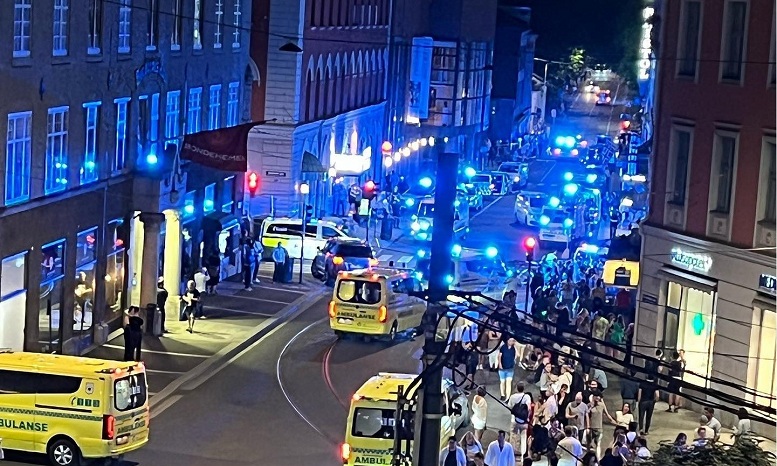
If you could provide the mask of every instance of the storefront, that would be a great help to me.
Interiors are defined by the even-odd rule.
[[[643,237],[635,336],[635,354],[652,355],[656,348],[663,349],[666,357],[679,350],[684,350],[686,363],[684,381],[699,387],[695,394],[703,398],[705,387],[732,393],[733,388],[708,380],[713,377],[759,391],[764,395],[751,397],[753,401],[774,407],[775,403],[767,398],[777,394],[776,365],[777,316],[775,312],[775,298],[774,257],[692,238],[643,224],[641,231]],[[731,424],[736,420],[728,413],[721,413],[724,426]],[[689,408],[700,408],[685,401]],[[774,438],[774,431],[763,433]]]

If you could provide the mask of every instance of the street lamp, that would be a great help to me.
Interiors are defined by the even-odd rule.
[[[304,241],[306,234],[307,212],[308,210],[306,200],[311,188],[308,182],[302,182],[299,186],[299,192],[303,195],[302,204],[302,233],[300,239],[300,262],[299,283],[301,284],[303,280],[304,248]]]

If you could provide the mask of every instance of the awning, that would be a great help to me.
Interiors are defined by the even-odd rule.
[[[777,312],[777,306],[774,298],[772,298],[758,294],[754,299],[752,305],[763,310],[769,310],[773,312]]]
[[[302,173],[326,173],[327,171],[322,165],[316,156],[306,150],[303,154],[302,163]]]
[[[717,282],[703,277],[673,268],[664,265],[659,271],[660,275],[667,279],[680,284],[683,286],[696,289],[709,293],[716,292]]]
[[[203,217],[202,228],[203,230],[216,231],[223,231],[239,225],[239,219],[235,216],[231,214],[222,212],[215,212]]]

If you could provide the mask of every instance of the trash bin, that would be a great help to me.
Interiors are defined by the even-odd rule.
[[[285,268],[283,278],[283,283],[290,283],[294,280],[293,274],[294,276],[294,266],[295,258],[288,258],[285,264]]]
[[[380,223],[380,240],[391,240],[393,232],[393,218],[383,218]]]
[[[148,321],[146,327],[146,333],[157,337],[162,335],[162,321],[161,312],[158,307],[155,303],[150,303],[146,305],[146,315]]]

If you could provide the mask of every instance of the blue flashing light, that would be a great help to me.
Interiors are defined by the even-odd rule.
[[[420,281],[421,280],[423,279],[423,273],[419,271],[416,271],[414,274],[415,278]]]
[[[462,250],[462,246],[458,244],[454,244],[452,248],[452,249],[451,253],[453,257],[459,257],[461,254]]]
[[[419,185],[423,187],[424,188],[429,188],[431,187],[433,182],[431,178],[427,177],[426,177],[419,179]]]
[[[514,176],[513,181],[515,183],[519,183],[520,181],[520,176]]]
[[[583,135],[580,134],[576,135],[576,139],[579,140],[583,139],[582,138],[582,136]]]
[[[595,183],[598,178],[598,175],[593,173],[586,175],[586,182],[589,183]]]
[[[564,228],[571,228],[574,224],[573,220],[569,218],[568,218],[563,221]]]
[[[563,146],[565,142],[565,137],[563,136],[558,136],[557,138],[556,136],[555,142],[557,146]]]
[[[557,197],[554,196],[549,199],[549,202],[548,202],[551,207],[555,208],[559,207],[560,203],[560,199]]]
[[[512,269],[508,269],[506,272],[507,278],[515,276],[514,275],[514,271]]]
[[[405,200],[405,204],[407,207],[411,207],[414,206],[415,202],[415,199],[411,198],[409,198]]]
[[[600,190],[598,188],[594,188],[593,190],[592,188],[592,192],[597,195],[601,194],[600,193]]]
[[[580,248],[582,252],[593,254],[595,254],[599,252],[599,247],[595,245],[585,243],[583,244],[582,244]]]
[[[588,236],[587,234],[588,237],[593,237],[593,232],[588,232]]]
[[[425,258],[427,253],[426,250],[422,249],[421,249],[417,251],[416,255],[417,255],[419,259],[420,257],[421,259]]]
[[[454,279],[455,278],[451,275],[449,274],[445,276],[445,283],[446,285],[450,285],[453,283]]]
[[[190,215],[194,214],[195,210],[194,205],[192,204],[186,204],[183,209],[186,214]]]
[[[96,166],[95,162],[93,161],[88,161],[85,163],[85,167],[90,170],[94,169]]]
[[[566,147],[570,148],[574,147],[576,143],[576,139],[575,138],[571,136],[567,136],[564,140],[564,143]]]
[[[428,234],[425,232],[422,232],[418,233],[417,237],[422,240],[426,240],[428,238]]]
[[[467,167],[464,169],[464,173],[466,177],[470,178],[474,177],[477,173],[476,170],[472,167]]]
[[[565,185],[563,189],[564,189],[565,194],[571,195],[575,195],[578,191],[579,187],[576,183],[570,183]]]
[[[146,162],[150,165],[154,165],[158,163],[158,159],[157,155],[153,153],[149,153],[146,157]]]
[[[214,204],[214,201],[209,199],[205,199],[203,204],[206,209],[210,209],[213,208]]]
[[[454,207],[459,207],[461,203],[460,202],[459,200],[455,200],[454,205]]]
[[[547,226],[550,222],[550,218],[546,215],[542,215],[539,220],[540,225],[545,226]]]
[[[415,232],[419,231],[421,229],[421,225],[420,224],[418,221],[415,221],[411,223],[411,230]]]
[[[573,181],[571,180],[575,177],[574,176],[572,172],[565,172],[563,177],[565,181]]]
[[[490,246],[485,249],[485,253],[486,257],[494,259],[498,254],[498,250],[495,246]]]

